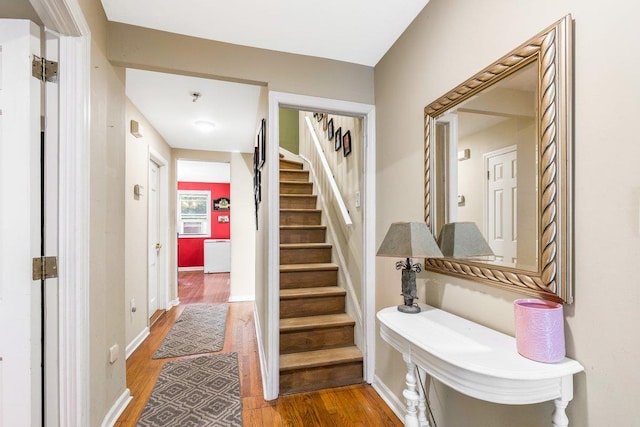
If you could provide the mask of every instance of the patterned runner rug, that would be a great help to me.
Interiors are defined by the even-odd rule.
[[[223,347],[228,304],[211,305],[205,304],[195,304],[187,305],[153,356],[153,359],[165,358],[220,351]]]
[[[163,367],[149,399],[138,422],[137,427],[170,427],[207,426],[242,427],[242,410],[237,353],[225,353],[168,362]]]

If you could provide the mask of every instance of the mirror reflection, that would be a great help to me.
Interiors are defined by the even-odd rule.
[[[452,222],[466,221],[475,222],[495,254],[495,260],[487,263],[530,271],[538,271],[538,220],[539,216],[538,197],[538,82],[538,61],[536,60],[462,103],[436,117],[434,153],[434,233],[438,236],[443,225]]]

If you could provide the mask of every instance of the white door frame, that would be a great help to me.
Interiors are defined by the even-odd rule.
[[[60,287],[58,308],[59,352],[59,420],[53,421],[60,425],[89,425],[89,348],[88,317],[89,294],[88,290],[89,274],[89,161],[90,55],[91,44],[90,30],[77,0],[29,0],[47,28],[60,33],[59,74],[59,176],[58,224],[59,234],[58,249],[58,282]]]
[[[279,357],[273,357],[279,355],[279,186],[275,183],[279,182],[279,109],[283,107],[304,110],[318,110],[343,115],[364,117],[364,197],[363,204],[364,220],[363,231],[362,300],[364,348],[364,380],[372,384],[374,377],[375,355],[375,291],[374,287],[375,279],[375,168],[376,161],[375,126],[375,105],[366,104],[280,92],[270,91],[269,96],[269,139],[272,143],[267,144],[267,169],[269,186],[268,201],[268,249],[267,305],[268,303],[267,323],[268,349],[267,372],[263,375],[265,400],[277,399],[279,392]]]
[[[170,263],[169,251],[170,249],[169,243],[173,242],[169,224],[169,162],[157,151],[150,147],[149,152],[149,159],[158,165],[159,181],[159,189],[158,193],[159,201],[159,228],[158,241],[163,249],[158,256],[157,262],[160,266],[158,272],[158,296],[157,307],[167,310],[171,308],[171,304],[169,303]],[[149,313],[149,317],[154,313]],[[148,242],[148,247],[151,242]]]

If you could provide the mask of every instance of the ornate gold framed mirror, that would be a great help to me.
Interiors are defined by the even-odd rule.
[[[445,223],[468,221],[475,222],[496,255],[494,260],[486,261],[451,258],[427,259],[424,264],[428,270],[477,280],[530,295],[567,303],[573,302],[571,269],[572,185],[572,48],[571,16],[563,18],[446,94],[425,107],[425,220],[436,237]]]

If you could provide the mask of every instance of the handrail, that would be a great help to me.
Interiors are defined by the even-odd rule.
[[[310,131],[314,144],[328,180],[341,214],[346,225],[351,226],[353,223],[343,198],[338,187],[330,167],[322,149],[319,141],[314,129],[308,116],[305,116],[305,120]]]

